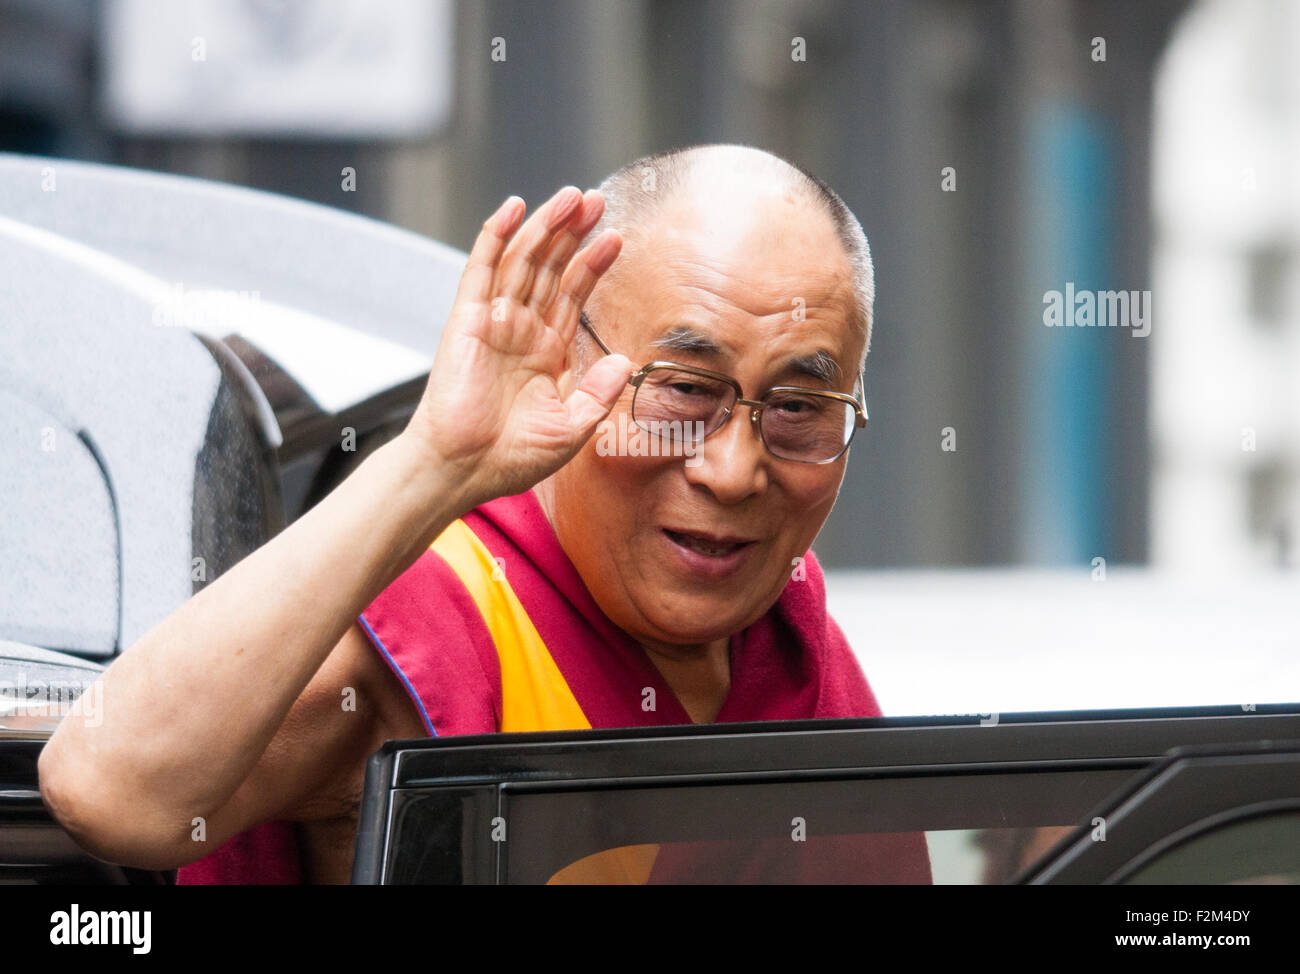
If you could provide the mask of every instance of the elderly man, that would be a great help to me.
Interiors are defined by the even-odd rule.
[[[512,196],[486,221],[473,247],[422,401],[408,426],[314,509],[142,637],[105,672],[103,723],[93,729],[69,717],[44,749],[39,766],[44,797],[54,814],[90,852],[120,864],[181,869],[181,881],[348,881],[365,758],[387,740],[449,734],[879,714],[876,701],[825,605],[820,572],[809,549],[836,499],[852,434],[865,422],[859,371],[869,342],[873,285],[867,241],[848,207],[821,182],[770,154],[741,146],[702,146],[638,159],[586,194],[567,186],[523,223],[524,201]],[[919,835],[861,849],[862,880],[929,881],[928,858]],[[599,862],[573,879],[667,879],[696,853],[668,850],[661,857]]]

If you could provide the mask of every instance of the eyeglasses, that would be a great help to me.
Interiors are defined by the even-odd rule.
[[[633,423],[642,430],[684,444],[695,444],[723,427],[739,404],[750,407],[750,418],[767,450],[780,459],[821,465],[835,461],[847,450],[858,428],[865,427],[868,419],[865,401],[843,393],[788,386],[773,386],[758,400],[743,399],[741,385],[731,376],[699,368],[665,361],[651,361],[632,374],[627,382],[635,389],[631,411]],[[606,355],[614,354],[592,328],[584,310],[579,321]],[[864,376],[860,370],[856,388],[864,391]]]

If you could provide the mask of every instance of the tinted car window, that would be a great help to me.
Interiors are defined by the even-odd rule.
[[[1126,882],[1132,885],[1175,884],[1300,884],[1300,810],[1254,816],[1209,829],[1167,851],[1133,874]]]

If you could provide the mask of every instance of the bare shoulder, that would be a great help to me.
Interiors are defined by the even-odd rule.
[[[356,817],[359,806],[366,758],[387,740],[426,736],[427,732],[406,690],[355,621],[302,692],[251,774],[231,800],[231,812],[240,820],[234,831],[268,820],[307,822]]]

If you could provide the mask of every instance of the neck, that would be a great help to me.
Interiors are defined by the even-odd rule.
[[[642,639],[636,640],[654,661],[660,660],[677,665],[697,664],[707,660],[726,659],[729,655],[730,637],[723,637],[709,642],[696,644],[674,644]]]
[[[714,722],[731,690],[731,664],[728,639],[724,638],[695,646],[685,646],[642,643],[648,657],[670,688],[680,704],[694,723]]]

